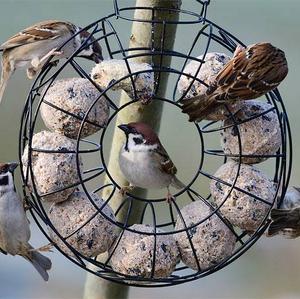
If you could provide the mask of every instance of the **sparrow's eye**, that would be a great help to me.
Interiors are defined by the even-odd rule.
[[[4,167],[3,165],[0,169],[0,174],[3,174],[8,172],[8,167],[6,164]]]
[[[135,143],[136,144],[142,144],[143,143],[143,139],[136,137],[134,137],[133,140]]]

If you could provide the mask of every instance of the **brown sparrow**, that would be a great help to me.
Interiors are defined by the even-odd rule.
[[[30,232],[29,223],[26,217],[22,201],[16,191],[14,181],[14,171],[18,164],[16,163],[0,163],[0,247],[9,254],[13,255],[20,255],[32,264],[46,282],[49,277],[47,271],[51,269],[51,260],[38,252],[38,249],[34,249],[28,242],[30,238]]]
[[[162,145],[157,135],[149,125],[137,121],[136,123],[123,124],[118,126],[126,134],[126,140],[120,151],[119,158],[119,162],[120,168],[126,179],[129,181],[131,188],[138,187],[148,189],[156,189],[167,188],[168,192],[166,198],[169,203],[173,198],[169,190],[170,185],[178,189],[184,188],[185,186],[182,182],[178,180],[176,176],[177,170],[166,151]]]
[[[62,21],[48,20],[33,25],[23,30],[10,38],[4,43],[0,47],[3,52],[2,57],[2,70],[0,88],[0,103],[8,80],[15,70],[16,69],[26,67],[28,78],[32,79],[45,63],[50,56],[57,56],[58,59],[62,58],[66,58],[72,55],[90,35],[86,30],[77,35],[69,43],[67,41],[75,34],[82,29],[71,23]],[[94,61],[97,63],[103,60],[101,46],[92,38],[88,43],[89,44],[80,54],[80,56]],[[66,42],[67,42],[60,50],[59,48]]]
[[[271,219],[272,221],[268,229],[267,236],[273,236],[278,234],[282,235],[287,238],[295,238],[300,236],[300,188],[292,187],[287,190],[287,191],[283,201],[279,209],[271,209]]]
[[[194,97],[183,101],[182,112],[189,114],[189,121],[201,121],[204,117],[218,108],[224,103],[228,103],[232,104],[236,101],[254,99],[263,95],[277,87],[286,76],[288,72],[287,60],[283,51],[275,47],[269,43],[259,43],[243,48],[238,45],[233,57],[218,74],[215,80],[208,88],[205,94]]]

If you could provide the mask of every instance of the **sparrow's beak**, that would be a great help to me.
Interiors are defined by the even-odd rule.
[[[103,61],[103,56],[97,53],[94,53],[90,55],[78,55],[78,57],[81,57],[94,62],[98,64],[99,63]]]
[[[118,128],[121,129],[127,136],[130,132],[130,129],[128,125],[122,124],[123,125],[119,125]]]
[[[103,57],[102,54],[98,53],[93,53],[92,55],[92,59],[95,63],[99,63],[103,61]]]
[[[9,170],[12,174],[15,170],[19,165],[19,163],[15,162],[11,162],[13,163],[9,163]]]

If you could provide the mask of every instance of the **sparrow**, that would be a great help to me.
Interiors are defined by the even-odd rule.
[[[0,51],[3,51],[2,58],[2,70],[0,88],[0,103],[2,98],[5,88],[10,77],[17,68],[27,68],[27,77],[31,80],[36,74],[44,65],[50,56],[56,56],[58,59],[70,57],[82,44],[91,34],[86,31],[82,31],[74,37],[74,39],[68,42],[67,41],[75,34],[81,30],[81,28],[69,22],[53,20],[48,20],[33,25],[21,31],[17,34],[13,36],[0,46]],[[101,47],[92,36],[87,47],[83,49],[79,56],[95,61],[97,63],[103,60]],[[67,42],[62,48],[59,48],[66,42]]]
[[[29,223],[24,210],[23,203],[16,190],[14,182],[14,171],[18,165],[17,163],[0,163],[0,246],[3,251],[14,256],[16,255],[20,255],[32,264],[46,282],[49,277],[47,271],[51,269],[52,264],[50,259],[44,256],[38,252],[38,249],[34,249],[28,242],[30,238],[30,232]]]
[[[225,64],[224,68],[217,74],[216,78],[208,88],[205,94],[196,96],[192,98],[182,101],[182,112],[189,115],[189,121],[193,122],[195,121],[199,122],[212,112],[225,103],[232,104],[237,101],[253,99],[257,98],[269,92],[277,87],[288,74],[288,67],[284,52],[269,43],[258,43],[244,48],[238,45],[232,59]]]
[[[287,238],[292,238],[292,239],[296,238],[300,236],[300,188],[294,187],[290,187],[287,191],[283,201],[279,208],[280,209],[271,209],[271,218],[272,222],[269,226],[267,236],[272,236],[280,234]]]
[[[160,141],[157,135],[150,126],[141,122],[133,122],[128,124],[122,124],[118,126],[124,133],[126,137],[125,142],[121,148],[119,155],[119,163],[121,171],[130,184],[129,189],[130,190],[135,187],[138,187],[148,189],[156,189],[167,188],[167,194],[166,198],[169,204],[174,197],[170,194],[169,185],[179,189],[186,187],[176,176],[177,170],[175,166]],[[121,191],[127,191],[125,186]]]

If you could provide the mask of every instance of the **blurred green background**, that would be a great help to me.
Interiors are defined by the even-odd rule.
[[[159,289],[131,288],[129,298],[135,299],[178,298],[187,297],[191,299],[244,298],[264,298],[285,299],[300,298],[300,240],[285,240],[279,237],[269,239],[261,238],[250,250],[234,263],[214,274],[199,280],[178,286]],[[297,185],[300,170],[296,166],[300,161],[300,157],[297,156],[299,145],[297,129],[300,125],[299,110],[298,82],[300,65],[299,55],[300,47],[300,18],[300,0],[294,0],[238,0],[212,0],[208,10],[208,18],[221,25],[247,44],[263,41],[269,41],[285,51],[289,64],[289,76],[279,88],[288,112],[294,138],[293,142],[295,157],[291,185]],[[7,299],[30,298],[48,299],[81,298],[86,274],[83,270],[71,263],[55,251],[51,256],[53,264],[49,283],[44,283],[30,265],[23,258],[0,255],[0,298]],[[113,12],[112,0],[0,0],[0,43],[21,29],[41,20],[48,19],[57,19],[68,20],[82,26]],[[31,82],[25,78],[23,70],[15,73],[7,88],[0,110],[0,161],[17,160],[18,134],[21,113]],[[163,114],[163,135],[170,133],[176,121],[168,111]],[[31,220],[32,236],[31,243],[36,247],[47,242]],[[190,35],[179,32],[176,42],[177,46],[190,43]],[[194,11],[199,9],[199,4],[192,0],[183,0],[184,7]],[[180,157],[181,152],[176,152],[174,156]],[[132,1],[120,0],[125,4]],[[165,141],[167,147],[169,141]]]

